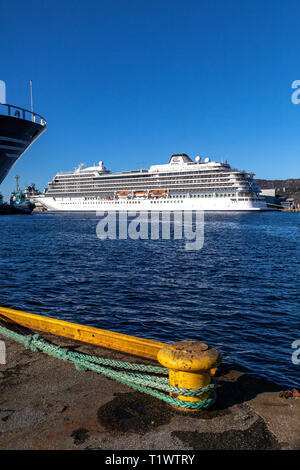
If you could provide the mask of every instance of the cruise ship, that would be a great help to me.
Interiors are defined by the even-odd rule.
[[[264,198],[260,196],[260,190],[253,178],[254,174],[233,168],[227,163],[213,161],[209,158],[196,157],[194,162],[187,154],[172,154],[167,164],[152,165],[149,169],[143,169],[130,171],[112,172],[106,169],[101,160],[98,165],[87,167],[81,163],[75,171],[68,173],[57,173],[42,195],[36,196],[37,200],[51,212],[127,211],[175,211],[179,210],[218,211],[262,211],[268,209]]]
[[[0,185],[4,179],[12,168],[25,152],[33,143],[46,129],[46,120],[41,116],[32,111],[6,103],[6,89],[4,81],[0,80]]]

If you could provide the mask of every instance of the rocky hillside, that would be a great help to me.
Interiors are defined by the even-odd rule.
[[[277,180],[273,180],[255,179],[260,189],[276,189],[276,194],[285,197],[293,197],[296,204],[300,204],[300,178],[295,179]]]

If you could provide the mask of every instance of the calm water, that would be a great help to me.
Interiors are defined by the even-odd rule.
[[[201,251],[186,251],[183,240],[122,240],[99,240],[96,235],[97,219],[95,215],[65,215],[37,214],[30,216],[0,216],[1,237],[0,244],[0,305],[148,338],[166,341],[195,339],[207,342],[222,351],[225,362],[234,365],[238,364],[253,374],[271,379],[284,386],[299,386],[300,366],[292,363],[292,341],[300,339],[299,317],[300,301],[299,274],[300,270],[300,213],[262,213],[258,214],[210,214],[205,216],[205,244]]]

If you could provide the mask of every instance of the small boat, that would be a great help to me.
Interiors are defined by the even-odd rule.
[[[117,191],[116,194],[117,197],[129,197],[131,195],[131,191],[126,191],[127,190],[123,191]]]
[[[162,197],[167,195],[167,191],[163,189],[157,189],[155,190],[150,190],[149,192],[149,196],[152,197]]]
[[[11,197],[9,206],[12,208],[12,213],[17,214],[31,214],[35,206],[36,205],[30,202],[31,201],[26,200],[25,196],[23,192],[14,192]]]
[[[146,191],[135,191],[134,194],[135,197],[146,197],[147,193]]]
[[[12,214],[31,214],[35,206],[35,204],[31,203],[29,199],[27,199],[23,191],[20,189],[19,184],[19,176],[15,176],[16,182],[16,191],[12,192],[9,205]]]
[[[23,195],[18,195],[17,197],[13,196],[12,197],[9,204],[8,203],[3,201],[3,198],[1,194],[0,196],[0,215],[26,214],[31,214],[33,209],[34,209],[35,205],[25,199],[24,193],[21,194]]]

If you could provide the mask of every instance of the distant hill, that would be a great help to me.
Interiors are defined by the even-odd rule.
[[[300,204],[300,178],[295,179],[277,180],[273,180],[255,179],[260,189],[276,189],[276,194],[285,197],[293,197],[296,204]]]

